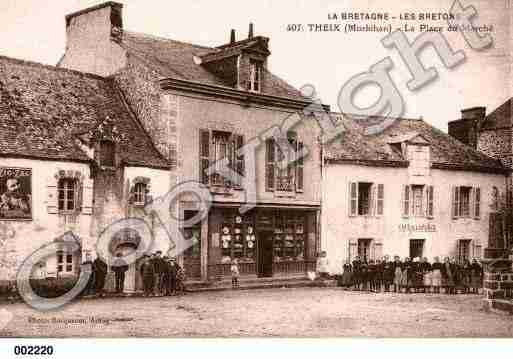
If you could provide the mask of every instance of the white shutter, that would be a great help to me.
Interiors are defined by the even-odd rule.
[[[358,192],[357,183],[355,182],[351,182],[350,181],[348,190],[349,206],[349,216],[356,216],[358,212]]]
[[[479,219],[481,216],[481,205],[480,207],[481,201],[481,194],[480,187],[475,187],[474,190],[474,195],[473,208],[471,213],[474,213],[474,218]]]
[[[373,255],[372,259],[375,260],[381,259],[383,255],[382,254],[382,245],[381,240],[377,239],[378,240],[374,240],[373,247]]]
[[[93,188],[94,182],[92,179],[86,178],[84,179],[83,188],[83,197],[82,210],[83,214],[92,214],[93,210]]]
[[[403,217],[409,217],[411,204],[411,193],[410,188],[408,185],[404,185],[402,189],[402,211]]]
[[[56,178],[52,176],[47,178],[46,191],[46,196],[47,212],[51,214],[54,214],[58,212],[58,191],[57,187],[58,183]]]
[[[377,204],[376,215],[380,216],[383,215],[384,211],[384,184],[378,184],[377,189],[377,194],[376,199],[377,197]]]
[[[356,239],[352,238],[348,240],[348,259],[351,263],[357,255],[358,249],[358,244]]]
[[[459,202],[460,198],[459,197],[460,193],[459,188],[460,187],[456,186],[452,188],[452,199],[451,203],[452,207],[451,213],[452,211],[452,217],[454,218],[458,218],[460,214],[459,211]]]

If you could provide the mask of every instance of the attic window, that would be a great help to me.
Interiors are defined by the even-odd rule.
[[[261,91],[262,79],[262,69],[263,65],[262,62],[257,60],[251,59],[250,62],[250,67],[248,89],[250,91],[256,92],[260,92]]]
[[[115,167],[115,144],[113,141],[109,140],[102,140],[100,143],[100,165],[103,167]]]

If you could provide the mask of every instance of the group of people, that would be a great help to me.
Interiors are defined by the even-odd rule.
[[[184,272],[177,262],[175,258],[171,258],[167,256],[162,256],[162,251],[158,251],[153,254],[145,254],[140,265],[140,271],[143,283],[144,295],[147,296],[167,296],[185,293],[184,279]]]
[[[167,296],[185,293],[185,273],[173,257],[163,256],[161,250],[151,254],[144,254],[142,258],[138,263],[138,267],[141,275],[143,288],[145,296]],[[104,296],[105,282],[108,270],[108,265],[98,256],[93,262],[88,254],[83,264],[83,268],[90,266],[91,270],[91,274],[82,295],[93,295]],[[115,276],[115,292],[119,294],[124,293],[124,289],[125,275],[129,267],[123,259],[121,253],[118,253],[111,266],[111,270]]]
[[[441,293],[441,287],[446,294],[456,294],[459,290],[463,293],[469,293],[478,294],[483,282],[483,268],[476,259],[463,261],[459,263],[453,258],[446,257],[442,263],[436,256],[431,264],[426,258],[406,258],[402,261],[399,256],[395,256],[393,262],[388,255],[382,259],[366,261],[357,256],[352,262],[348,261],[344,264],[342,275],[337,278],[339,286],[356,290],[365,290],[375,292],[383,291],[387,292],[424,293]]]

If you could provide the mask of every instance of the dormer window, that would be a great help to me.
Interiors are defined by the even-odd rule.
[[[262,70],[263,66],[261,61],[251,59],[250,62],[249,82],[248,85],[249,86],[248,90],[251,91],[256,92],[260,92],[261,90],[262,76]]]
[[[115,167],[115,144],[113,141],[109,140],[102,140],[100,143],[100,166],[105,167]]]
[[[134,189],[134,204],[137,206],[144,206],[146,203],[146,197],[148,190],[148,186],[146,183],[140,182],[135,184]]]

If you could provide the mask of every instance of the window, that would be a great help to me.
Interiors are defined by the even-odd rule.
[[[410,258],[417,258],[415,257],[423,258],[423,252],[424,240],[422,239],[411,239],[410,241],[410,245],[409,254]]]
[[[78,183],[76,179],[68,178],[61,178],[58,182],[58,207],[60,212],[69,212],[74,211],[78,209]]]
[[[410,173],[415,176],[424,176],[429,175],[430,164],[430,160],[429,155],[430,150],[429,146],[415,145],[408,145],[408,157],[410,164]]]
[[[471,240],[465,240],[467,239],[463,240],[459,240],[458,245],[458,259],[459,263],[462,263],[463,261],[470,260],[470,246]]]
[[[73,255],[68,253],[64,251],[58,251],[57,254],[57,270],[58,274],[65,274],[63,275],[69,274],[73,274],[74,272],[74,266]]]
[[[298,154],[302,151],[304,146],[302,142],[298,140],[297,134],[292,131],[288,133],[288,143],[284,144],[280,147],[274,138],[266,139],[266,191],[291,192],[302,192],[304,181],[304,163],[303,158],[296,158]],[[278,168],[277,161],[288,161],[289,165],[284,168]],[[281,147],[287,149],[290,153],[283,153]]]
[[[147,192],[147,184],[145,183],[139,182],[135,184],[134,189],[134,204],[136,205],[143,206],[146,204]]]
[[[304,258],[305,238],[305,218],[301,215],[276,213],[273,247],[274,255],[276,261],[282,261],[301,260]]]
[[[244,155],[237,152],[244,144],[244,137],[241,135],[233,134],[229,132],[221,131],[200,130],[200,172],[199,177],[202,183],[207,185],[231,187],[230,186],[240,187],[241,183],[236,183],[231,181],[225,177],[229,175],[223,167],[227,166],[241,176],[244,176]],[[215,172],[209,175],[208,170],[211,164],[215,164]],[[227,160],[226,164],[223,160]]]
[[[422,217],[424,216],[424,212],[423,207],[424,209],[423,200],[423,187],[425,186],[417,185],[412,185],[411,188],[413,204],[413,216],[418,217]]]
[[[250,67],[249,80],[248,89],[249,91],[260,92],[261,90],[262,78],[262,62],[257,60],[250,60]]]
[[[371,193],[372,183],[358,183],[358,215],[368,215],[370,214],[371,202]]]
[[[368,182],[351,182],[349,185],[349,216],[367,216],[372,215],[381,216],[384,212],[384,194],[385,192],[383,184],[376,184]]]
[[[113,141],[109,140],[102,140],[100,143],[100,165],[103,167],[115,167],[115,144]]]
[[[479,187],[462,186],[458,186],[453,188],[452,199],[452,212],[453,218],[457,218],[464,217],[468,218],[473,216],[476,219],[480,218],[480,204],[481,200],[480,189]]]

